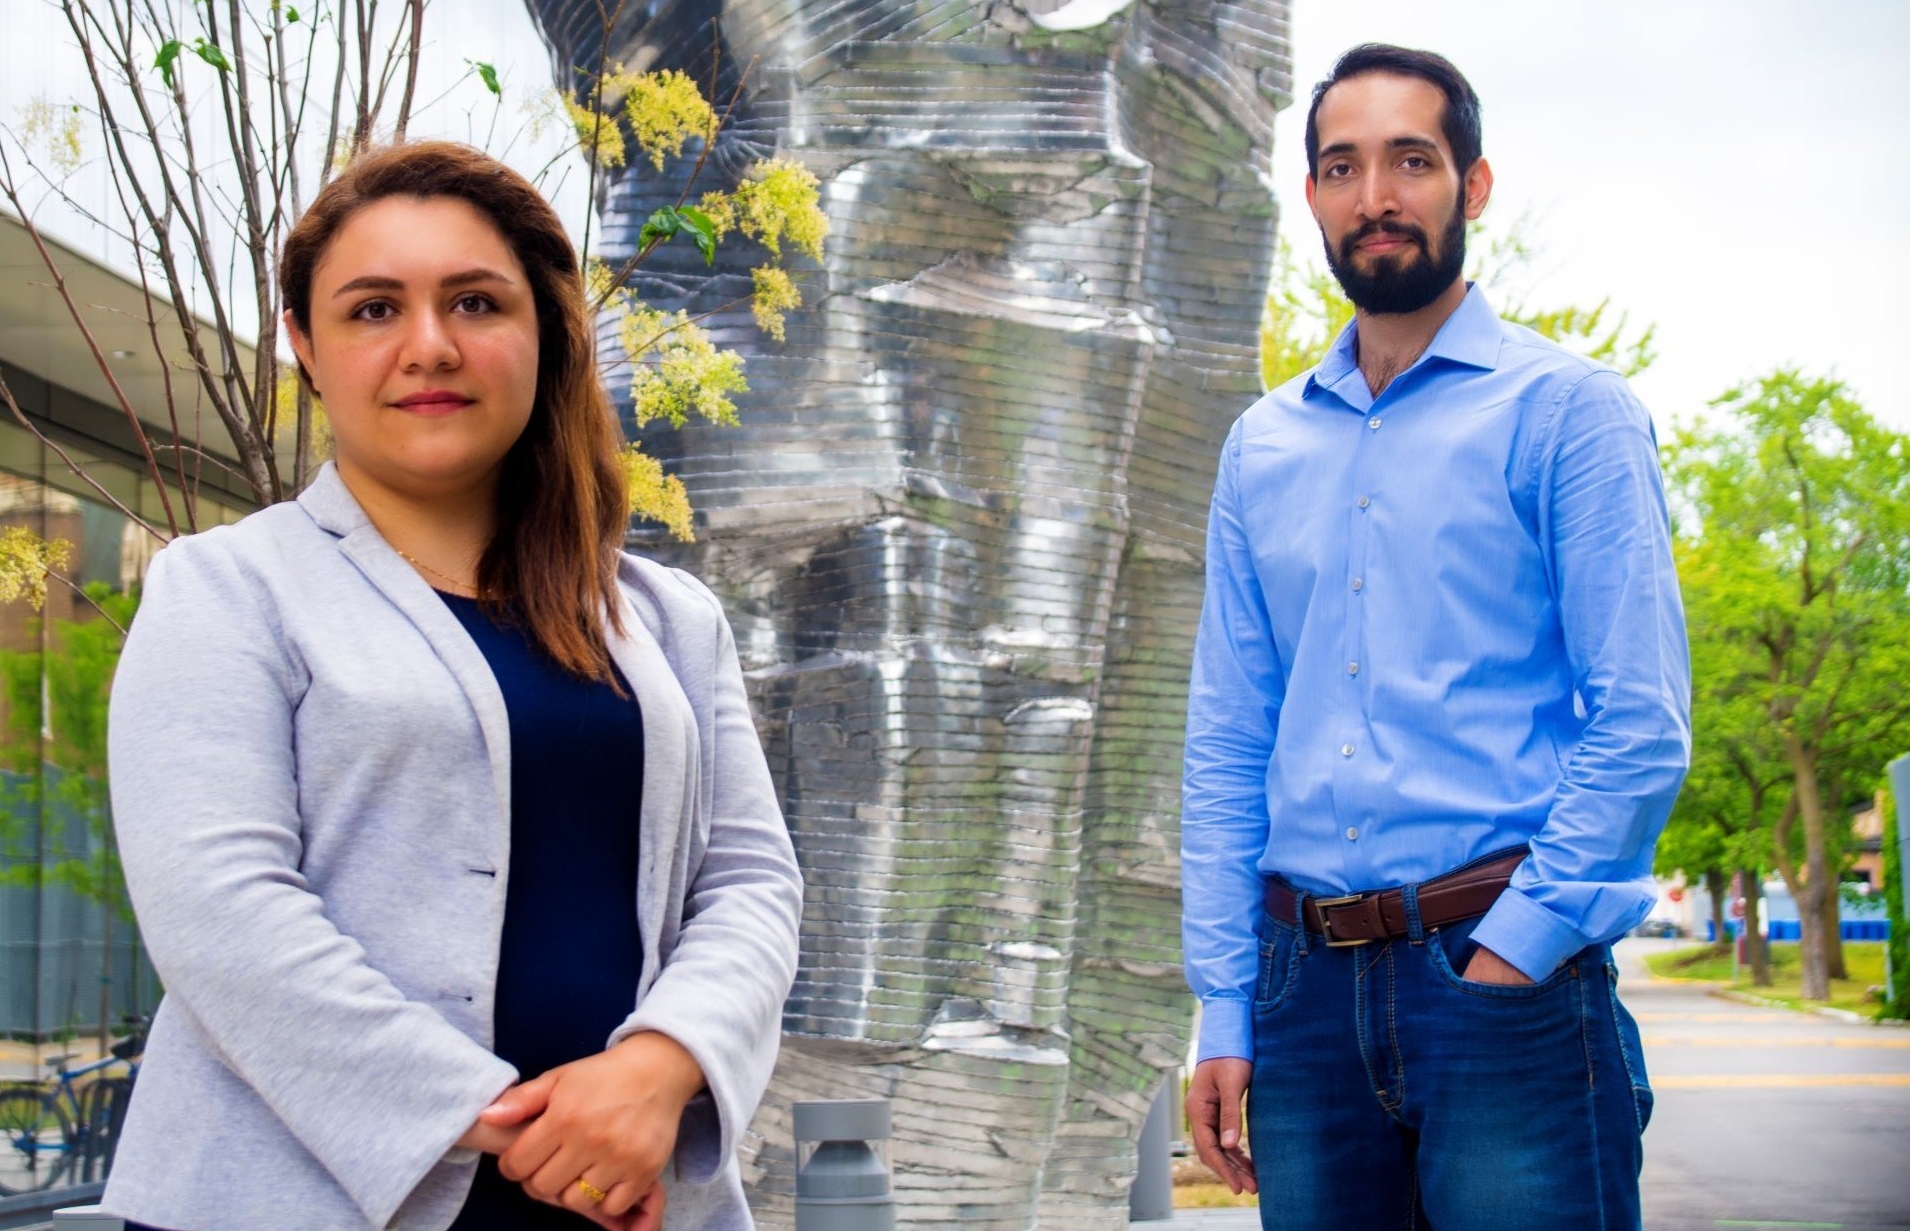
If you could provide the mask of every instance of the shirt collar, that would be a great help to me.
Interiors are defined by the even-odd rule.
[[[1503,326],[1481,288],[1469,282],[1466,296],[1436,334],[1414,367],[1432,357],[1487,370],[1495,369],[1503,339]],[[1347,399],[1341,385],[1349,379],[1361,382],[1359,388],[1364,393],[1364,379],[1359,373],[1356,357],[1357,319],[1347,324],[1307,380],[1302,397],[1310,397],[1319,390],[1331,391],[1357,407],[1370,401],[1370,397]]]

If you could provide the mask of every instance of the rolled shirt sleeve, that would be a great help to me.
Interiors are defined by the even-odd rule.
[[[1690,758],[1689,655],[1654,435],[1648,413],[1615,373],[1597,371],[1563,394],[1544,442],[1537,474],[1540,541],[1558,604],[1566,655],[1585,726],[1564,767],[1552,805],[1511,885],[1474,931],[1473,938],[1536,981],[1584,946],[1617,937],[1644,918],[1656,896],[1651,876],[1652,849],[1669,815]]]

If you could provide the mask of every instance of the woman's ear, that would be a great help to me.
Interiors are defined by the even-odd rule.
[[[315,397],[322,397],[313,376],[314,353],[310,338],[300,329],[293,311],[288,308],[282,314],[282,324],[298,365],[300,374]]]

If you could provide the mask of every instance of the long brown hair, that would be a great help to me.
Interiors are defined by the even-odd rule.
[[[372,148],[359,153],[322,189],[285,241],[279,268],[280,296],[307,337],[315,269],[335,234],[359,209],[390,196],[447,197],[467,202],[492,222],[524,268],[533,291],[540,340],[535,405],[527,427],[504,459],[497,495],[496,533],[478,562],[477,588],[487,606],[520,622],[553,660],[574,674],[615,684],[603,624],[623,631],[615,579],[616,555],[626,530],[628,503],[616,420],[597,374],[594,328],[575,252],[556,214],[530,181],[480,150],[452,142],[423,141]]]

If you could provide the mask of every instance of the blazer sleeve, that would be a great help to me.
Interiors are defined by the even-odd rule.
[[[302,667],[259,583],[242,570],[216,532],[175,542],[156,557],[116,675],[109,710],[110,792],[128,888],[154,965],[204,1047],[247,1084],[377,1226],[383,1226],[489,1101],[516,1080],[517,1072],[427,1006],[407,999],[331,921],[301,871],[301,818],[293,718],[305,685]]]
[[[732,632],[715,596],[688,575],[677,574],[699,594],[716,626],[706,677],[713,682],[708,757],[701,770],[712,782],[707,846],[688,868],[683,917],[676,943],[648,994],[611,1038],[612,1045],[641,1030],[664,1033],[689,1050],[705,1074],[708,1090],[686,1109],[676,1152],[679,1179],[692,1184],[708,1183],[722,1173],[767,1089],[779,1048],[782,1005],[795,977],[802,902],[802,878],[750,709]]]

